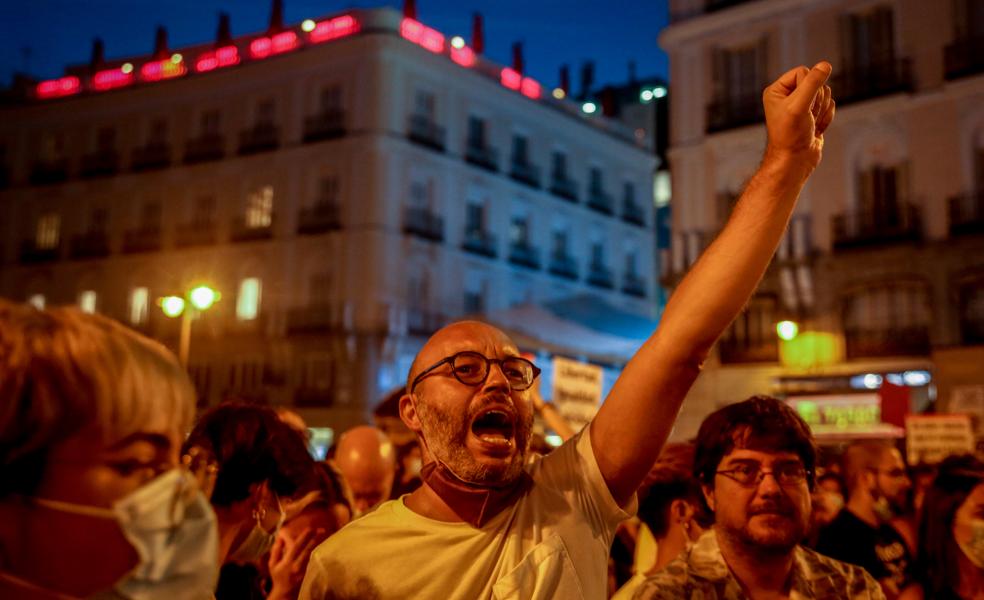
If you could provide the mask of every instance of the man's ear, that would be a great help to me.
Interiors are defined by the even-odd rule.
[[[670,507],[670,514],[673,519],[680,522],[690,521],[693,518],[695,511],[693,506],[686,499],[679,498],[672,501]]]
[[[422,433],[422,429],[415,405],[409,393],[403,395],[399,401],[399,408],[400,418],[409,429],[418,435]]]
[[[701,489],[704,496],[705,500],[709,507],[712,512],[716,510],[714,490],[712,486],[709,486],[705,484],[701,484]]]

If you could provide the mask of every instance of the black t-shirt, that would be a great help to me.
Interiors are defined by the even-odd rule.
[[[877,580],[890,580],[899,592],[913,582],[913,562],[912,557],[903,537],[891,526],[884,523],[877,527],[872,527],[845,507],[830,524],[821,530],[816,550],[820,553],[835,559],[860,566],[866,570]]]

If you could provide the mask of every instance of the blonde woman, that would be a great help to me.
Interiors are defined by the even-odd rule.
[[[167,349],[102,316],[84,314],[73,308],[41,310],[0,300],[0,598],[70,598],[94,596],[124,598],[211,598],[217,575],[218,539],[214,514],[194,475],[182,467],[178,448],[193,419],[195,402],[192,384]]]

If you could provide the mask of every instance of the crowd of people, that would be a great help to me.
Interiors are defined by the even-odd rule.
[[[436,332],[419,350],[404,387],[378,404],[375,423],[344,431],[323,462],[311,458],[302,419],[288,410],[231,400],[197,415],[193,384],[168,349],[109,319],[70,308],[40,309],[0,300],[0,598],[272,599],[437,598],[442,599],[711,598],[984,598],[984,465],[974,456],[948,457],[935,472],[920,472],[915,490],[899,450],[887,443],[852,444],[838,461],[824,461],[806,423],[784,402],[764,395],[738,400],[705,418],[693,443],[664,446],[681,405],[711,347],[752,294],[779,242],[801,189],[821,158],[824,132],[834,117],[828,62],[788,71],[764,92],[768,144],[761,166],[751,178],[728,224],[674,292],[657,330],[628,363],[592,422],[574,432],[537,390],[539,369],[502,331],[476,321],[454,323]],[[536,414],[565,441],[556,449],[534,444],[532,432]]]

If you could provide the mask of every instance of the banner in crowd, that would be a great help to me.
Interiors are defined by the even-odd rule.
[[[910,415],[905,418],[907,461],[912,465],[923,463],[937,463],[948,455],[973,452],[975,448],[975,439],[970,416],[960,414],[949,414],[947,415]]]
[[[553,374],[552,401],[560,413],[568,422],[575,431],[579,430],[591,420],[597,412],[602,399],[603,370],[600,366],[581,362],[558,356],[554,356],[552,366]]]

